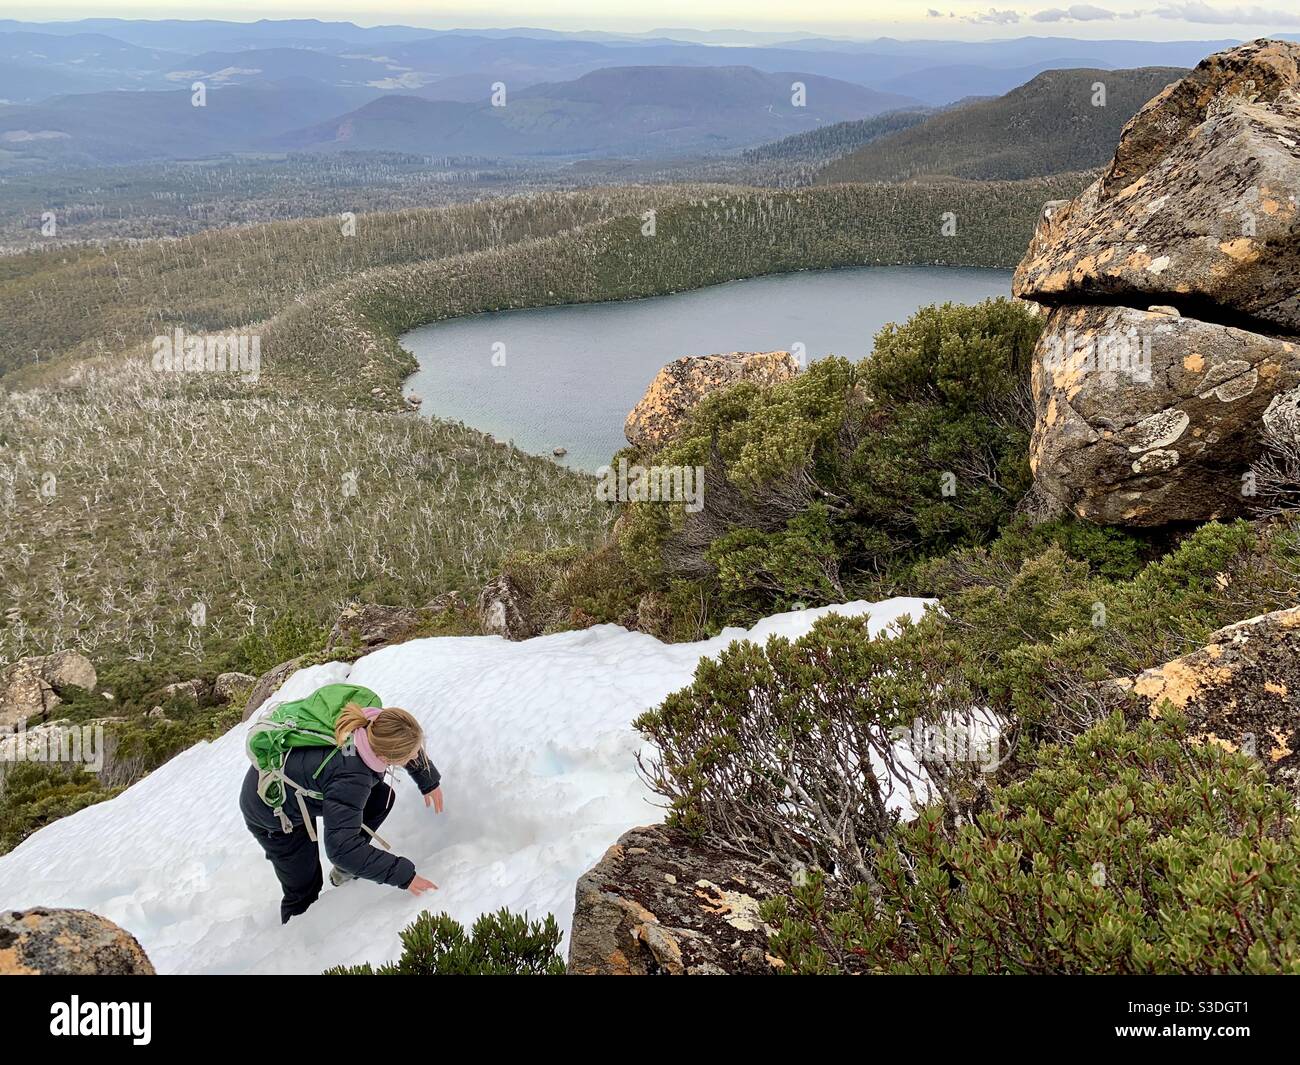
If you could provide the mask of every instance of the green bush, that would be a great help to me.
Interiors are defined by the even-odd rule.
[[[1258,762],[1212,745],[1191,746],[1175,717],[1128,730],[1116,715],[1066,745],[1043,748],[1035,771],[1020,783],[995,791],[991,807],[973,823],[948,831],[939,810],[930,808],[876,851],[876,890],[859,885],[845,904],[828,902],[826,877],[814,875],[787,899],[765,902],[764,919],[778,928],[769,947],[791,972],[957,973],[961,974],[1300,973],[1300,823],[1292,796],[1268,783]]]
[[[934,621],[902,626],[896,638],[872,638],[866,619],[832,614],[818,620],[810,632],[796,641],[774,636],[764,646],[736,641],[715,658],[701,659],[692,683],[634,722],[653,744],[656,752],[641,766],[651,788],[670,802],[668,822],[698,836],[710,835],[730,846],[787,861],[838,869],[847,877],[869,879],[869,844],[886,836],[895,824],[898,801],[912,788],[925,795],[928,786],[952,804],[979,786],[980,765],[944,766],[919,758],[930,777],[929,785],[895,746],[916,723],[966,722],[973,698],[954,657],[936,653]]]
[[[1031,484],[1027,456],[1033,409],[1028,397],[1028,363],[1041,324],[1018,303],[999,299],[968,307],[949,304],[921,309],[904,326],[889,325],[878,334],[873,355],[857,365],[840,358],[820,359],[797,377],[766,388],[747,382],[706,397],[691,414],[679,437],[653,456],[636,457],[659,464],[709,467],[704,511],[688,514],[681,505],[642,503],[627,507],[620,542],[626,560],[645,585],[664,591],[675,581],[711,582],[718,613],[712,624],[745,623],[796,603],[833,603],[954,548],[984,543],[995,537]]]
[[[953,591],[939,596],[948,620],[944,636],[968,665],[967,678],[989,703],[1018,719],[1029,741],[1068,738],[1095,721],[1105,708],[1096,682],[1158,665],[1201,645],[1213,631],[1234,621],[1295,603],[1299,556],[1295,534],[1283,525],[1259,526],[1239,520],[1231,524],[1207,523],[1128,580],[1108,580],[1054,542],[1042,553],[1021,560],[1019,549],[1033,540],[1019,530],[988,548],[957,553],[929,568]]]
[[[281,663],[322,648],[328,635],[326,628],[301,612],[290,610],[280,614],[262,631],[254,629],[242,636],[236,646],[235,657],[241,671],[259,676]]]
[[[544,922],[530,921],[503,908],[497,913],[480,915],[467,935],[463,926],[445,913],[435,916],[426,911],[401,932],[402,954],[398,960],[375,969],[368,963],[352,967],[339,966],[325,971],[329,975],[565,975],[565,963],[557,952],[562,935],[552,915],[548,915]]]
[[[16,762],[5,769],[0,779],[0,854],[9,852],[31,834],[46,825],[86,807],[114,797],[121,789],[106,786],[100,778],[82,768],[70,769],[66,766],[33,762]]]

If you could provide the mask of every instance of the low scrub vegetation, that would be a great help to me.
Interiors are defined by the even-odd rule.
[[[1118,716],[1098,724],[1068,745],[1042,747],[1026,780],[994,790],[988,809],[973,822],[949,832],[938,809],[927,809],[875,851],[874,891],[857,885],[846,903],[830,902],[821,872],[765,907],[764,918],[777,927],[770,947],[792,973],[856,972],[913,974],[1300,974],[1300,823],[1293,796],[1267,782],[1257,761],[1214,745],[1190,746],[1173,718],[1129,728]]]
[[[548,915],[544,921],[530,921],[526,914],[521,916],[503,909],[495,913],[481,915],[469,931],[445,913],[435,915],[425,911],[400,934],[402,953],[396,961],[375,968],[368,964],[330,969],[323,975],[564,975],[566,965],[558,953],[561,933],[553,916]]]

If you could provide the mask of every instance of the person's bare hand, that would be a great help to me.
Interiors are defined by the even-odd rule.
[[[419,896],[430,890],[438,890],[438,885],[429,880],[422,877],[417,874],[406,889],[414,895]]]
[[[441,787],[439,786],[423,796],[426,807],[433,807],[436,813],[442,814],[443,810],[443,796]]]

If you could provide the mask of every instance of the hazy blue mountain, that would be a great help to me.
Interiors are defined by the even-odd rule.
[[[695,151],[729,151],[852,118],[867,117],[915,103],[848,83],[801,73],[765,73],[746,67],[713,68],[634,67],[599,70],[569,82],[540,84],[507,93],[506,107],[492,107],[485,92],[478,103],[430,100],[414,96],[387,96],[325,122],[268,140],[266,147],[319,151],[356,149],[509,156],[671,155]],[[791,86],[798,80],[806,86],[806,106],[793,106]]]
[[[939,178],[1018,179],[1089,169],[1103,165],[1111,158],[1122,127],[1141,106],[1185,73],[1185,69],[1160,67],[1110,71],[1078,69],[1046,71],[1000,98],[977,101],[933,115],[909,129],[876,139],[827,166],[820,176],[821,181],[892,181]],[[1095,106],[1093,85],[1105,84],[1105,106]]]
[[[567,33],[527,28],[438,32],[405,26],[359,27],[351,23],[303,19],[252,22],[92,19],[63,23],[0,22],[0,41],[10,38],[0,64],[42,70],[41,76],[0,75],[0,87],[12,101],[33,102],[57,94],[117,89],[163,88],[182,83],[196,73],[225,85],[305,76],[334,87],[369,85],[400,92],[431,95],[469,102],[479,99],[471,78],[484,76],[518,90],[538,83],[572,81],[594,71],[615,67],[749,67],[769,73],[797,70],[941,106],[970,95],[998,95],[1049,68],[1128,68],[1143,64],[1189,66],[1230,42],[1088,41],[1068,38],[1026,37],[984,42],[855,40],[762,32],[665,30],[645,34]]]
[[[161,92],[112,92],[62,96],[36,104],[0,108],[0,146],[9,165],[52,163],[75,165],[134,162],[151,159],[175,159],[251,149],[257,142],[352,108],[376,95],[374,90],[348,90],[303,80],[280,84],[266,83],[209,90],[205,107],[193,107],[189,89]]]

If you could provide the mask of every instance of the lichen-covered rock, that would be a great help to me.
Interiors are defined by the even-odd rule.
[[[1101,177],[1103,195],[1113,195],[1139,178],[1164,157],[1172,146],[1188,135],[1221,100],[1234,99],[1271,103],[1283,91],[1300,86],[1300,44],[1282,40],[1260,39],[1207,57],[1188,75],[1169,86],[1140,109],[1125,126],[1115,156]]]
[[[648,826],[627,831],[578,882],[568,961],[570,975],[713,975],[774,973],[781,963],[767,953],[767,929],[758,915],[759,903],[788,889],[788,878],[782,871],[691,842],[682,832],[661,826]]]
[[[1037,417],[1030,451],[1036,486],[1091,522],[1137,526],[1216,518],[1239,511],[1249,490],[1248,469],[1259,453],[1261,424],[1278,397],[1300,386],[1300,343],[1162,312],[1142,311],[1125,307],[1091,306],[1053,309],[1039,343],[1032,376]]]
[[[154,975],[154,968],[136,939],[111,921],[84,910],[35,908],[24,911],[0,911],[0,975]]]
[[[64,650],[43,657],[40,667],[43,678],[57,691],[70,687],[76,687],[91,691],[95,689],[98,679],[94,664],[84,655],[74,650]]]
[[[520,589],[508,574],[501,574],[482,589],[478,601],[478,608],[481,625],[486,632],[514,640],[526,639],[537,634],[536,627],[528,615],[525,599]]]
[[[1052,305],[1116,302],[1135,307],[1167,302],[1199,317],[1239,324],[1254,322],[1263,331],[1300,332],[1300,212],[1300,96],[1290,90],[1269,104],[1228,102],[1133,183],[1106,199],[1099,181],[1041,223],[1012,284],[1016,296]]]
[[[743,381],[766,385],[789,379],[799,372],[799,363],[788,351],[742,352],[683,357],[669,363],[659,371],[642,398],[629,414],[624,427],[625,437],[633,446],[652,450],[671,440],[680,430],[684,418],[707,394]]]
[[[223,702],[230,702],[233,697],[248,689],[256,684],[257,678],[249,674],[235,671],[219,673],[214,682],[213,687],[214,695]]]
[[[1115,158],[1101,178],[1072,201],[1048,203],[1012,285],[1015,295],[1053,308],[1035,355],[1036,420],[1032,458],[1037,488],[1080,516],[1099,522],[1146,526],[1227,516],[1245,510],[1250,496],[1242,482],[1261,450],[1266,417],[1285,424],[1287,396],[1296,392],[1300,307],[1300,44],[1260,40],[1210,57],[1144,107],[1125,128]]]
[[[96,670],[88,658],[76,651],[65,650],[44,656],[32,656],[18,660],[0,673],[0,728],[12,728],[20,722],[35,718],[45,721],[62,702],[61,693],[72,687],[93,690],[97,683]]]
[[[1259,758],[1271,780],[1300,796],[1300,607],[1293,607],[1242,621],[1215,632],[1204,647],[1133,677],[1115,682],[1115,688],[1136,705],[1137,712],[1156,718],[1171,708],[1188,717],[1191,742],[1216,744],[1230,750],[1240,750]]]
[[[377,604],[354,604],[345,608],[337,618],[327,640],[327,648],[345,647],[367,653],[385,646],[402,642],[418,630],[426,620],[424,613],[418,609]]]
[[[242,717],[246,722],[282,686],[286,679],[304,665],[308,656],[303,655],[279,664],[266,672],[259,678],[247,701]]]

